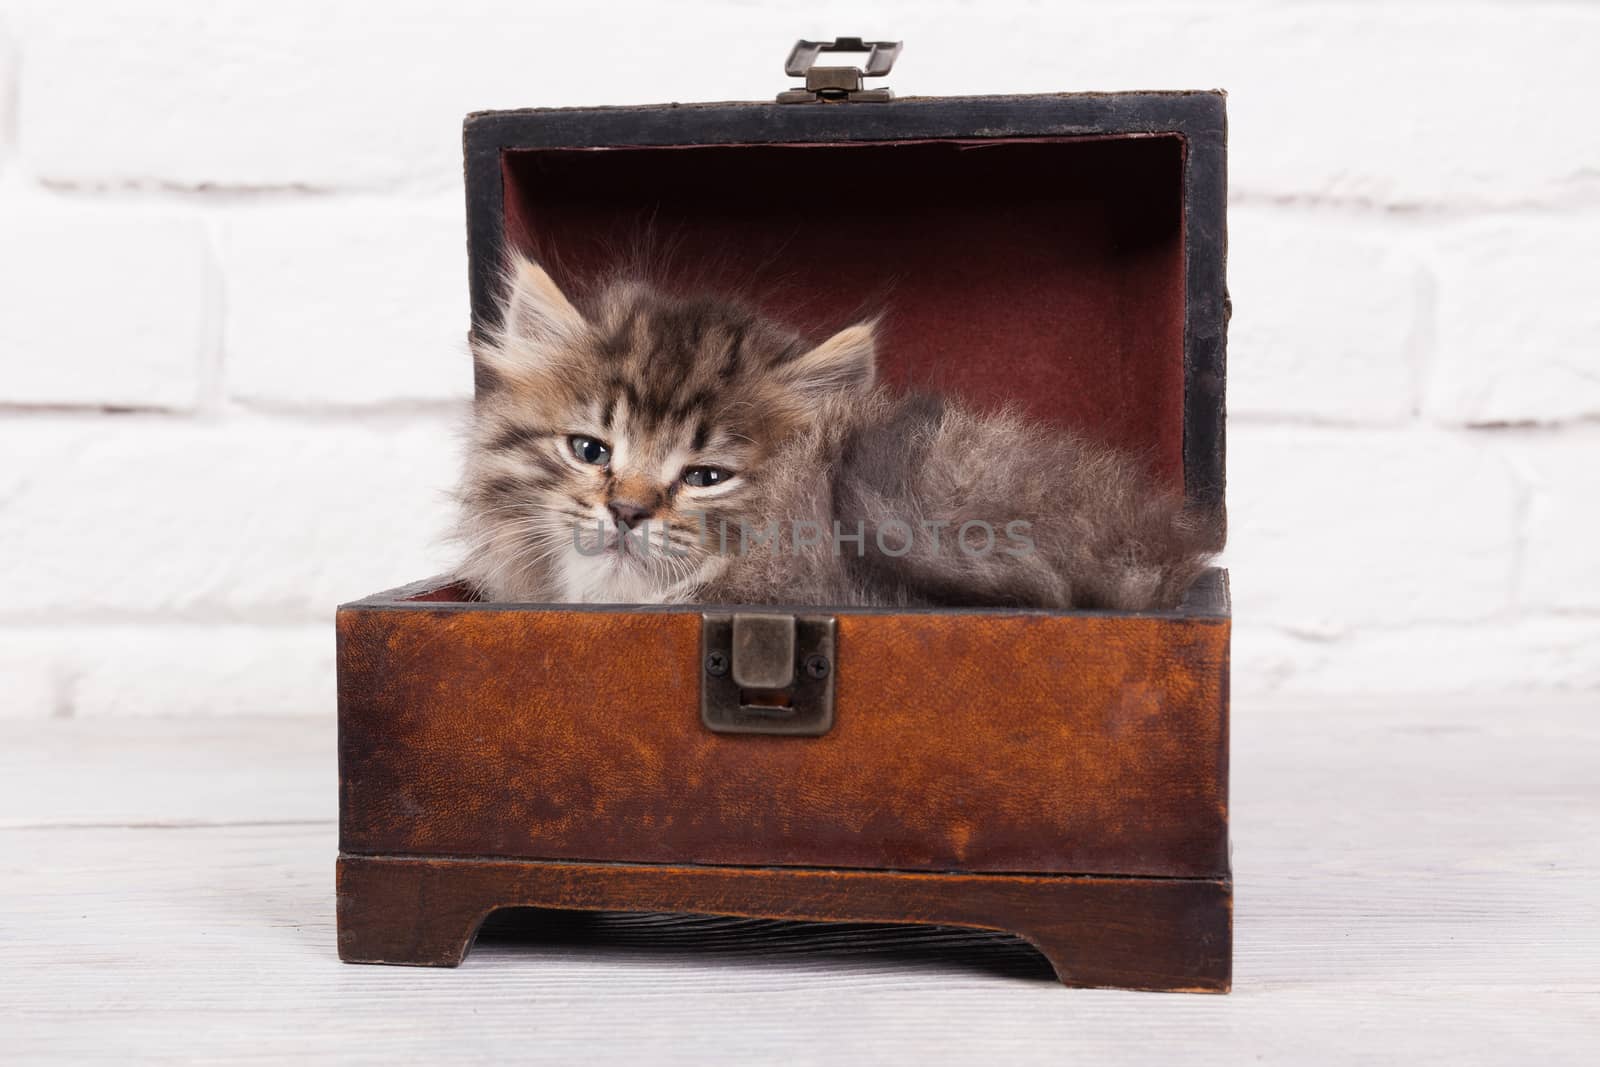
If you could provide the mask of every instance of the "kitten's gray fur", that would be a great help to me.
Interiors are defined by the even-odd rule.
[[[1173,606],[1219,545],[1221,525],[1186,511],[1178,495],[1157,489],[1133,458],[1011,414],[978,414],[938,396],[894,393],[875,382],[874,323],[858,323],[817,345],[731,301],[674,297],[637,282],[612,283],[580,311],[535,262],[517,258],[507,272],[502,327],[475,345],[480,384],[462,487],[459,536],[468,549],[460,571],[487,599],[500,601],[697,602],[1149,609]],[[684,472],[700,466],[732,473],[720,485],[687,485]],[[607,463],[587,463],[571,443],[576,436],[606,445]],[[795,522],[844,537],[796,547]],[[772,519],[783,522],[778,538],[761,539]],[[623,537],[630,521],[649,545]]]

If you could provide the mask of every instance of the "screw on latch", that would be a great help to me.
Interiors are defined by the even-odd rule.
[[[803,665],[806,674],[812,678],[819,679],[826,677],[830,669],[830,662],[825,656],[818,654],[812,654],[805,658]]]
[[[722,676],[726,674],[729,668],[729,660],[727,655],[720,651],[713,651],[707,655],[705,662],[705,672],[713,676]]]

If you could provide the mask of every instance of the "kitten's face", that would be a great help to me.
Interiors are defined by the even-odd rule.
[[[673,590],[710,576],[725,543],[718,532],[767,520],[750,512],[786,440],[807,424],[828,392],[870,387],[873,372],[871,327],[852,327],[816,347],[732,304],[671,299],[640,285],[616,285],[585,315],[572,306],[538,265],[520,260],[509,282],[501,332],[476,347],[482,377],[463,496],[462,532],[471,549],[467,570],[494,599],[546,598],[596,602],[646,602],[673,598]]]

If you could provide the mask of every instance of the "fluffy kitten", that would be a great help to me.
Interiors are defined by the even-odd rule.
[[[855,324],[816,345],[732,302],[670,296],[639,283],[613,283],[580,312],[538,265],[518,258],[508,272],[501,327],[475,345],[480,385],[462,487],[459,535],[469,549],[460,571],[490,601],[694,602],[1149,609],[1173,606],[1220,541],[1218,524],[1196,520],[1176,495],[1157,490],[1131,458],[1009,414],[979,415],[937,396],[893,393],[875,384],[874,323]]]

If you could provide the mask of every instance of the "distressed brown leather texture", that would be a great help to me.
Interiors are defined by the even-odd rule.
[[[401,606],[349,605],[338,613],[342,851],[349,853],[666,863],[1197,877],[1227,876],[1227,617],[967,613],[839,614],[835,726],[821,738],[716,735],[699,723],[700,619],[698,612],[445,607],[413,602]]]

